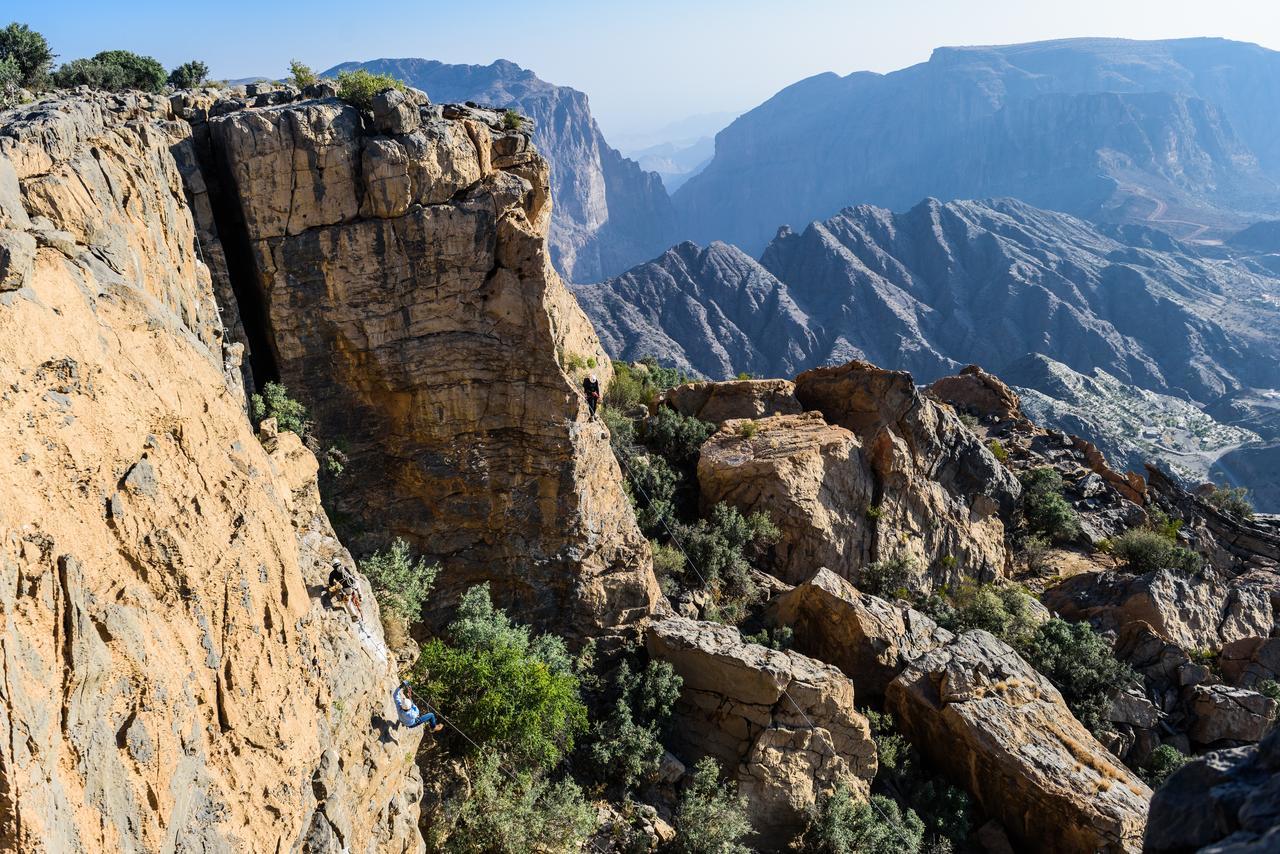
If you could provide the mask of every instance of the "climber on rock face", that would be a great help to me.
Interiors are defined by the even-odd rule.
[[[362,618],[361,598],[358,585],[354,574],[338,559],[334,559],[328,581],[327,589],[331,597],[331,601],[345,608],[348,613],[354,621],[360,622]]]
[[[407,728],[413,728],[426,724],[430,726],[430,731],[434,733],[441,731],[444,725],[437,722],[435,714],[430,712],[420,713],[418,706],[414,703],[410,686],[403,680],[393,693],[393,697],[400,723]]]
[[[597,407],[600,400],[600,385],[596,374],[593,372],[583,380],[583,387],[590,413],[591,420],[595,420]]]

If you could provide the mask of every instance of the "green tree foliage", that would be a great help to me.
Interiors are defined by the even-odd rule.
[[[498,753],[485,747],[471,765],[470,786],[451,793],[433,819],[428,834],[429,850],[457,854],[524,854],[531,851],[579,851],[584,849],[595,826],[595,810],[572,779],[552,782],[526,771],[506,773]]]
[[[0,62],[7,60],[11,66],[6,73],[13,76],[15,85],[30,88],[38,88],[44,85],[53,62],[54,57],[44,36],[23,24],[13,22],[0,31]]]
[[[1075,715],[1095,736],[1107,729],[1106,715],[1111,697],[1135,678],[1128,666],[1116,659],[1109,644],[1086,623],[1070,623],[1054,617],[1041,625],[1019,650],[1025,659],[1056,686]]]
[[[393,615],[407,625],[411,625],[419,619],[424,605],[440,569],[438,564],[428,565],[423,558],[413,561],[408,543],[398,537],[386,551],[377,551],[360,562],[361,571],[369,580],[381,608]]]
[[[1161,745],[1154,750],[1143,764],[1139,774],[1145,782],[1153,789],[1159,788],[1170,775],[1188,762],[1189,758],[1171,745]]]
[[[604,405],[626,412],[637,407],[650,405],[660,393],[688,381],[689,377],[677,369],[661,367],[653,357],[646,357],[638,362],[639,368],[622,361],[613,361],[613,378],[604,396]]]
[[[337,81],[339,98],[362,110],[371,110],[374,96],[388,89],[406,90],[405,84],[391,75],[371,73],[363,68],[349,71],[339,71]]]
[[[933,594],[920,604],[920,608],[941,626],[955,633],[978,629],[987,631],[1014,647],[1022,646],[1034,635],[1040,622],[1036,616],[1034,600],[1022,587],[1014,584],[982,584],[966,583],[947,595]]]
[[[677,494],[683,484],[680,474],[671,467],[664,458],[656,455],[634,456],[628,462],[626,486],[630,492],[640,530],[650,537],[664,539],[669,536],[668,532],[675,532],[679,524],[677,509],[678,499]]]
[[[1208,503],[1225,513],[1241,519],[1251,519],[1254,513],[1254,508],[1248,497],[1248,490],[1244,487],[1234,487],[1224,484],[1215,486],[1214,490],[1205,497]]]
[[[0,110],[7,109],[19,103],[19,90],[21,86],[21,73],[17,64],[12,58],[0,58]]]
[[[705,757],[698,761],[680,799],[675,819],[676,839],[673,849],[679,854],[750,854],[750,849],[741,842],[751,831],[744,798],[737,794],[736,787],[731,783],[721,783],[719,779],[720,768],[712,757]]]
[[[140,90],[146,92],[159,92],[165,85],[168,77],[162,65],[152,57],[139,55],[125,50],[111,50],[101,52],[88,59],[78,59],[63,65],[53,74],[54,84],[62,89],[82,85],[109,91]]]
[[[654,572],[664,593],[669,596],[674,596],[678,589],[680,579],[684,577],[686,569],[686,561],[684,555],[677,547],[651,540],[651,547]]]
[[[209,68],[203,61],[193,60],[178,66],[171,71],[168,77],[168,84],[178,89],[188,89],[195,88],[201,85],[207,80],[209,73]]]
[[[522,116],[514,109],[506,109],[503,114],[502,123],[504,128],[508,130],[519,130],[522,126],[524,121]]]
[[[801,842],[802,850],[808,854],[916,854],[921,851],[924,838],[924,825],[912,809],[902,810],[896,801],[879,794],[872,794],[869,802],[855,799],[842,783],[837,789],[819,802]]]
[[[252,394],[250,402],[250,410],[254,421],[258,423],[269,418],[275,418],[279,429],[292,431],[304,440],[310,433],[311,424],[307,410],[302,404],[290,397],[286,386],[280,383],[269,381],[264,386],[262,392]]]
[[[682,680],[668,662],[650,661],[641,673],[634,673],[625,660],[614,673],[611,691],[613,701],[610,713],[594,725],[591,736],[590,757],[599,779],[628,791],[651,779],[658,769],[664,749],[660,738],[681,690]]]
[[[693,564],[698,570],[714,602],[714,608],[708,617],[735,624],[745,617],[747,608],[759,598],[760,592],[751,572],[751,562],[769,545],[777,541],[780,533],[766,515],[757,512],[745,517],[735,508],[722,503],[714,507],[708,517],[681,526],[679,537]]]
[[[290,74],[288,80],[290,84],[300,89],[318,82],[318,77],[310,67],[299,60],[294,59],[289,62],[289,68]]]
[[[1198,572],[1203,564],[1198,554],[1179,545],[1164,534],[1145,528],[1138,528],[1127,531],[1112,541],[1111,550],[1113,555],[1122,560],[1133,572],[1144,573],[1160,569],[1171,569],[1190,574]]]
[[[859,572],[857,586],[863,591],[882,598],[891,599],[906,595],[910,582],[918,567],[917,561],[908,556],[896,555],[875,562],[865,567]]]
[[[1022,509],[1025,521],[1031,532],[1040,534],[1055,542],[1069,542],[1078,538],[1081,534],[1079,521],[1075,512],[1066,501],[1062,494],[1064,483],[1057,471],[1048,467],[1042,467],[1019,475],[1023,488],[1022,499]]]
[[[702,445],[715,431],[715,425],[690,416],[685,416],[665,406],[660,408],[657,414],[644,422],[643,436],[645,445],[659,453],[675,467],[687,467],[695,465]]]
[[[579,681],[562,640],[549,634],[532,637],[528,628],[513,624],[505,614],[492,605],[487,584],[471,588],[464,596],[456,618],[447,629],[448,644],[437,637],[424,646],[416,667],[417,681],[453,721],[456,727],[484,746],[491,746],[518,766],[542,770],[555,766],[574,746],[575,739],[587,730],[587,712],[579,693]]]

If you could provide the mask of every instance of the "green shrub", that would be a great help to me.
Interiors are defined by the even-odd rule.
[[[1197,554],[1169,540],[1166,536],[1150,529],[1136,528],[1125,532],[1112,541],[1111,553],[1122,561],[1134,572],[1145,573],[1160,569],[1172,569],[1187,573],[1197,573],[1201,567],[1201,559]]]
[[[437,637],[425,645],[416,667],[417,681],[426,687],[423,693],[435,699],[461,732],[485,746],[493,746],[516,765],[535,768],[551,768],[573,749],[575,739],[587,729],[586,709],[579,695],[579,682],[562,640],[547,634],[532,638],[527,627],[514,625],[502,611],[493,608],[487,584],[471,588],[464,596],[456,618],[448,628],[449,646]]]
[[[169,85],[179,89],[188,89],[195,88],[203,84],[208,77],[209,68],[203,61],[193,60],[176,67],[170,73],[167,81]]]
[[[624,361],[612,362],[614,376],[604,396],[605,404],[625,411],[641,405],[648,406],[655,400],[658,394],[688,381],[688,377],[676,368],[663,368],[652,356],[639,360],[639,369]]]
[[[708,518],[681,525],[678,536],[684,548],[712,596],[714,606],[708,613],[708,618],[735,624],[745,617],[747,609],[759,598],[760,591],[752,575],[751,562],[779,538],[779,532],[766,515],[757,512],[745,517],[736,508],[720,503],[713,508]]]
[[[152,57],[139,55],[125,50],[102,51],[89,59],[78,59],[63,65],[53,74],[53,83],[61,89],[82,85],[109,91],[140,90],[146,92],[159,92],[165,85],[168,77],[162,65]]]
[[[1023,588],[1014,584],[981,584],[966,583],[945,597],[933,595],[920,604],[920,609],[941,626],[955,633],[978,629],[985,630],[1015,647],[1030,639],[1039,625],[1034,607],[1034,600]]]
[[[739,435],[748,440],[754,438],[758,431],[758,424],[753,420],[746,420],[739,425],[738,431]]]
[[[318,77],[310,67],[299,60],[294,59],[289,62],[289,75],[288,82],[292,85],[300,89],[318,82]]]
[[[879,520],[883,514],[882,506],[870,504],[865,509],[864,514],[867,521],[873,523]]]
[[[453,854],[523,854],[530,851],[579,851],[584,849],[596,825],[596,811],[573,780],[550,782],[526,771],[507,774],[496,751],[486,748],[479,753],[470,767],[470,785],[454,788],[432,820],[428,835],[428,849]]]
[[[1079,521],[1075,512],[1062,496],[1063,482],[1057,471],[1048,467],[1042,467],[1019,475],[1023,488],[1022,499],[1023,515],[1029,529],[1055,542],[1069,542],[1078,538],[1081,532]]]
[[[257,424],[269,418],[275,418],[279,429],[292,431],[304,440],[310,433],[310,423],[307,410],[303,405],[289,396],[287,386],[269,380],[264,386],[261,393],[255,393],[251,396],[250,407],[252,417]]]
[[[740,841],[752,831],[746,810],[746,800],[737,794],[736,787],[731,783],[721,784],[719,780],[719,766],[713,758],[705,757],[698,761],[680,799],[675,819],[676,838],[673,848],[679,854],[750,854],[750,849]]]
[[[590,756],[598,778],[629,792],[651,779],[658,769],[664,750],[660,737],[681,691],[682,681],[668,662],[650,661],[641,673],[635,674],[624,660],[615,673],[612,686],[613,703],[611,712],[605,719],[596,723],[592,730]]]
[[[651,545],[654,573],[664,593],[669,596],[673,596],[677,593],[679,585],[679,579],[683,578],[686,570],[686,561],[684,555],[678,548],[655,541],[651,541]]]
[[[523,125],[524,119],[516,110],[508,108],[504,111],[502,119],[502,126],[508,130],[519,130]]]
[[[340,71],[337,76],[338,98],[362,110],[371,110],[373,97],[381,92],[392,88],[402,90],[406,89],[405,84],[391,75],[371,73],[363,68],[347,71]]]
[[[714,425],[691,416],[685,416],[666,406],[659,408],[658,414],[645,420],[643,435],[646,446],[658,452],[675,467],[688,467],[695,464],[702,445],[717,429]]]
[[[21,87],[21,72],[16,62],[11,58],[0,58],[0,111],[15,106],[19,103],[19,91]]]
[[[439,564],[428,565],[424,559],[412,560],[409,545],[402,539],[397,538],[388,550],[375,552],[360,562],[361,571],[369,580],[381,608],[403,621],[407,625],[411,625],[420,619],[422,608],[440,570]]]
[[[646,536],[664,540],[677,529],[679,522],[677,517],[676,494],[681,485],[681,477],[663,458],[655,455],[635,456],[628,462],[626,484],[631,493],[631,497],[640,529]]]
[[[1171,745],[1161,745],[1154,750],[1143,764],[1139,774],[1145,782],[1153,789],[1159,788],[1170,775],[1188,762],[1189,758]]]
[[[859,573],[857,583],[858,588],[872,595],[887,599],[893,599],[905,593],[918,567],[915,560],[908,556],[898,555],[877,561],[863,568]]]
[[[1280,701],[1280,684],[1275,680],[1268,679],[1260,681],[1256,686],[1254,690],[1266,697],[1275,700]]]
[[[924,825],[911,808],[903,811],[895,800],[879,794],[872,794],[869,802],[853,799],[846,785],[840,784],[833,793],[821,799],[802,838],[802,850],[808,854],[916,854],[921,851],[924,835]]]
[[[52,65],[54,57],[44,36],[23,24],[13,22],[0,31],[0,61],[8,60],[12,67],[7,73],[13,76],[14,85],[29,88],[38,88],[44,85]]]
[[[1008,451],[1004,447],[1002,443],[997,439],[991,439],[987,444],[988,449],[997,460],[1003,463],[1008,461],[1009,457]]]
[[[1248,497],[1248,490],[1244,487],[1234,487],[1225,484],[1215,486],[1214,490],[1206,496],[1206,500],[1213,506],[1224,513],[1242,519],[1250,519],[1254,514],[1254,508]]]
[[[972,432],[976,432],[980,426],[980,421],[976,416],[968,412],[958,412],[957,415],[962,424]]]
[[[1086,623],[1069,623],[1056,617],[1042,624],[1019,649],[1025,659],[1059,689],[1077,719],[1096,735],[1106,731],[1108,725],[1106,717],[1111,697],[1135,678],[1128,666],[1116,659],[1108,643]]]
[[[775,650],[784,651],[791,648],[794,636],[794,630],[789,625],[764,628],[753,634],[743,634],[743,642],[757,644]]]

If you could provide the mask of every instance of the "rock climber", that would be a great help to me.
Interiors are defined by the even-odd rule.
[[[583,380],[583,387],[590,413],[590,419],[595,421],[597,408],[600,398],[600,385],[596,374],[593,372]]]
[[[444,727],[443,723],[438,723],[435,714],[430,712],[420,713],[419,708],[413,700],[411,687],[403,680],[393,694],[393,699],[396,705],[397,713],[400,723],[407,728],[414,728],[425,724],[429,725],[432,733],[440,732]]]
[[[358,585],[355,576],[340,559],[334,559],[328,581],[328,589],[332,602],[336,603],[345,609],[354,621],[358,622],[362,621],[362,604]]]

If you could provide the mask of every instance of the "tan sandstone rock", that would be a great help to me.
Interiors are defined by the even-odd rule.
[[[412,760],[421,734],[396,729],[389,695],[397,680],[367,585],[363,626],[325,607],[320,595],[333,559],[352,566],[319,504],[315,458],[293,434],[280,434],[268,451],[249,426],[239,385],[228,380],[218,314],[170,147],[181,142],[187,126],[164,123],[169,107],[146,97],[76,94],[46,101],[6,117],[0,148],[18,176],[32,229],[41,218],[69,237],[39,246],[24,289],[0,297],[0,715],[0,849],[26,851],[325,851],[336,841],[352,852],[413,852],[423,847],[416,827],[419,781]]]
[[[768,380],[743,380],[687,383],[664,392],[654,403],[654,408],[668,406],[681,414],[717,424],[732,419],[755,419],[769,416],[798,414],[803,410],[795,395],[795,384],[786,380],[772,379]]]
[[[1203,745],[1210,745],[1220,741],[1255,742],[1263,738],[1275,722],[1280,702],[1250,690],[1222,685],[1198,685],[1193,689],[1192,710],[1196,717],[1189,734],[1193,741]]]
[[[957,375],[941,378],[930,385],[927,390],[931,396],[960,410],[982,417],[991,417],[999,421],[1014,420],[1025,420],[1018,395],[996,376],[988,373],[976,365],[968,365]]]
[[[812,578],[780,596],[771,605],[767,616],[774,624],[791,627],[794,633],[794,647],[802,653],[836,666],[850,678],[858,689],[860,702],[879,704],[889,683],[913,660],[951,640],[954,636],[920,612],[859,591],[850,583],[829,570],[821,569]]]
[[[836,669],[794,652],[781,652],[744,642],[734,627],[674,617],[650,624],[645,639],[650,656],[670,662],[684,681],[674,729],[681,755],[689,761],[707,755],[717,758],[747,798],[757,844],[766,848],[783,844],[804,828],[807,810],[843,781],[857,797],[866,797],[877,767],[875,750],[867,720],[855,710],[853,684]]]
[[[306,101],[282,106],[235,111],[210,120],[212,145],[232,174],[231,194],[247,225],[254,282],[268,322],[272,354],[284,383],[310,408],[321,437],[343,445],[351,462],[335,493],[337,510],[354,528],[356,545],[373,548],[399,535],[443,566],[432,602],[440,610],[474,582],[491,581],[495,602],[528,621],[569,634],[631,631],[660,601],[647,543],[637,529],[603,425],[587,421],[578,376],[563,365],[594,358],[603,383],[609,380],[609,362],[583,313],[549,264],[546,245],[549,206],[546,166],[527,143],[464,109],[456,119],[424,118],[412,132],[369,136],[353,108],[336,101]]]
[[[1000,821],[1014,840],[1025,849],[1046,852],[1137,852],[1140,848],[1150,789],[1107,752],[1070,713],[1058,691],[1007,645],[981,630],[971,631],[914,661],[887,689],[887,706],[910,741],[974,795],[986,813]]]

